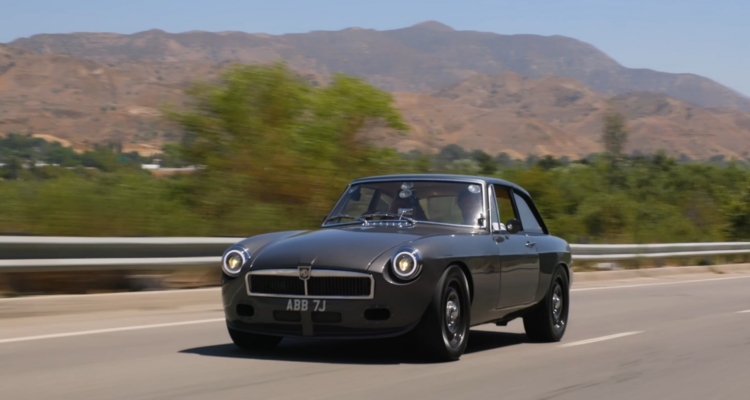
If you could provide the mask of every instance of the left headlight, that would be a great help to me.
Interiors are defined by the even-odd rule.
[[[392,271],[399,280],[407,281],[415,279],[421,271],[422,265],[422,261],[418,251],[410,248],[405,249],[401,249],[396,252],[392,258],[391,263],[391,267]]]
[[[225,252],[222,261],[222,267],[224,271],[227,275],[234,276],[238,275],[242,269],[249,259],[250,255],[246,249],[242,248],[231,248]]]

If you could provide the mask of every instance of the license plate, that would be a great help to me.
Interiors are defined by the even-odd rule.
[[[309,299],[289,299],[287,303],[286,311],[306,311],[321,312],[326,311],[326,300]]]

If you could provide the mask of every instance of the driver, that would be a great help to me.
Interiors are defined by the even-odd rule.
[[[400,214],[399,210],[403,209],[407,209],[411,210],[411,212],[404,214],[417,220],[426,221],[428,220],[425,213],[417,199],[413,197],[405,198],[396,197],[393,201],[390,207],[390,212],[397,214]]]
[[[457,199],[458,207],[461,209],[464,221],[463,222],[464,224],[473,226],[477,225],[482,207],[481,191],[478,193],[473,193],[467,187],[458,193]]]

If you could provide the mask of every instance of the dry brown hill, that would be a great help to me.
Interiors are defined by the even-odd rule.
[[[16,132],[37,134],[69,141],[76,148],[85,148],[87,143],[101,143],[109,141],[122,141],[127,149],[148,153],[165,142],[178,138],[163,123],[159,109],[161,104],[167,100],[178,105],[183,96],[183,89],[188,81],[198,78],[210,77],[221,67],[215,63],[195,62],[189,64],[175,63],[121,63],[108,65],[64,55],[37,55],[0,45],[0,129],[0,133]]]
[[[479,75],[471,77],[450,88],[425,94],[419,93],[396,93],[397,104],[413,129],[409,136],[389,139],[384,136],[378,138],[404,150],[417,149],[425,150],[436,149],[449,144],[457,144],[467,149],[481,149],[491,154],[505,152],[519,158],[531,154],[578,157],[603,150],[599,141],[603,114],[610,109],[618,110],[626,115],[632,133],[627,150],[648,153],[663,149],[676,156],[684,154],[694,158],[705,159],[717,154],[745,159],[750,155],[750,113],[734,110],[705,109],[664,95],[642,92],[618,96],[612,99],[597,93],[575,79],[551,77],[530,80],[513,72],[493,76]]]
[[[555,76],[575,78],[594,90],[609,95],[623,94],[638,91],[656,92],[706,107],[732,107],[750,111],[750,99],[709,79],[691,74],[669,74],[646,69],[625,68],[607,55],[589,44],[564,36],[508,35],[471,31],[457,31],[440,23],[432,21],[401,29],[382,31],[354,28],[337,31],[317,31],[301,34],[272,35],[237,32],[212,32],[194,31],[176,34],[153,30],[127,35],[104,33],[46,34],[15,40],[11,45],[39,54],[64,54],[104,63],[133,62],[165,63],[193,61],[220,62],[231,60],[246,62],[265,62],[283,58],[296,67],[321,73],[342,72],[362,77],[382,88],[391,91],[427,91],[439,89],[452,85],[473,74],[496,74],[509,71],[533,78]]]
[[[179,105],[188,81],[212,78],[223,65],[208,61],[196,60],[177,63],[161,61],[121,62],[114,60],[104,63],[57,54],[41,55],[0,45],[0,134],[11,132],[30,133],[67,143],[80,150],[93,143],[121,141],[126,151],[135,150],[147,155],[179,136],[163,122],[159,112],[160,104],[166,100]],[[517,157],[523,157],[530,153],[577,157],[602,150],[598,141],[602,116],[609,105],[608,98],[573,78],[548,77],[532,79],[510,72],[497,75],[472,75],[452,87],[425,93],[395,92],[396,103],[413,129],[406,137],[388,137],[375,133],[381,145],[396,145],[403,150],[415,149],[436,150],[447,144],[456,143],[470,149],[483,149],[492,155],[504,151]],[[734,110],[705,109],[661,94],[638,92],[615,97],[612,104],[627,114],[633,133],[629,148],[649,152],[664,148],[676,155],[685,154],[695,158],[705,158],[715,155],[746,158],[750,147],[750,114]]]

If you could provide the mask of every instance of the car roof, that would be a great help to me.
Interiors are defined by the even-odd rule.
[[[521,192],[530,198],[529,193],[517,184],[497,178],[478,176],[450,174],[392,174],[390,175],[372,176],[359,178],[353,181],[352,184],[380,181],[393,181],[430,180],[445,181],[480,182],[484,182],[488,184],[496,184],[511,187],[516,190]]]

